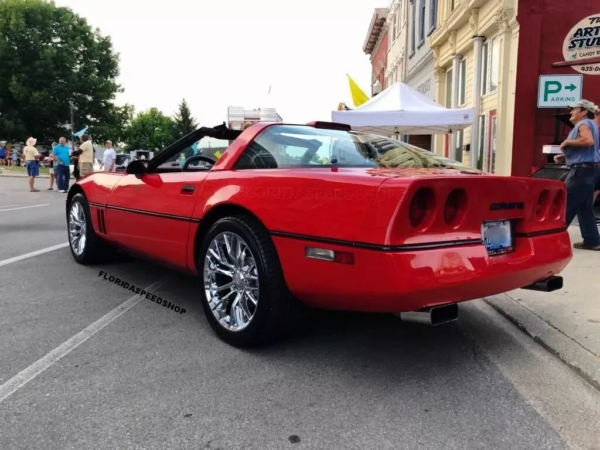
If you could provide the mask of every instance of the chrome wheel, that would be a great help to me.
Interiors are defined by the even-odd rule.
[[[85,250],[86,240],[86,220],[84,211],[82,205],[78,202],[72,202],[69,218],[69,235],[71,248],[77,256],[81,256]]]
[[[204,260],[204,288],[207,301],[214,316],[225,329],[235,332],[245,329],[251,322],[256,312],[259,298],[259,282],[256,261],[247,243],[238,235],[232,232],[223,232],[214,237],[207,250]]]

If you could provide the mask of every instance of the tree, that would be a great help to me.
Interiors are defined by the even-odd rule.
[[[127,145],[127,150],[147,150],[157,152],[161,151],[170,144],[173,143],[173,137],[175,122],[156,108],[152,108],[144,112],[138,114],[127,129],[125,141]]]
[[[179,111],[174,115],[175,126],[174,139],[176,140],[194,131],[198,128],[198,124],[195,122],[195,118],[191,116],[191,111],[185,99],[183,99],[179,106]]]
[[[74,112],[75,130],[110,120],[115,108],[113,101],[117,93],[123,91],[117,83],[119,57],[113,50],[111,40],[90,27],[85,19],[80,17],[67,8],[57,6],[52,2],[41,0],[0,0],[0,112],[0,136],[7,139],[23,141],[30,136],[36,137],[40,143],[56,140],[60,136],[68,136],[67,129],[71,119],[70,101],[77,107]]]
[[[100,144],[110,139],[114,144],[125,142],[128,128],[133,120],[134,116],[134,106],[126,104],[122,106],[116,106],[110,109],[104,121],[90,125],[89,132],[94,142]]]

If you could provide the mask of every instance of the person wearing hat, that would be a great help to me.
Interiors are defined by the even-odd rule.
[[[569,105],[571,112],[570,120],[574,125],[567,139],[561,145],[562,155],[555,156],[555,162],[564,163],[571,168],[565,181],[567,189],[566,221],[568,227],[577,215],[583,242],[573,244],[576,249],[582,249],[600,251],[600,236],[593,209],[594,190],[600,179],[600,134],[597,126],[593,121],[596,107],[592,102],[584,100]]]
[[[27,172],[29,177],[30,192],[38,192],[40,191],[34,188],[34,183],[35,177],[39,176],[39,165],[38,160],[40,156],[39,152],[35,146],[37,142],[36,138],[30,137],[27,141],[23,153],[26,163]]]

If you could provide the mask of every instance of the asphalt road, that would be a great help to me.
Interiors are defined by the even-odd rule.
[[[561,449],[566,448],[599,449],[600,397],[596,391],[480,301],[462,305],[460,322],[435,329],[401,322],[391,315],[320,313],[308,325],[304,336],[266,348],[246,352],[227,346],[215,337],[200,308],[196,280],[135,259],[92,268],[75,264],[67,247],[9,263],[8,259],[66,242],[64,195],[54,192],[28,193],[25,179],[0,178],[0,431],[0,449],[250,449]],[[187,310],[183,315],[138,297],[98,276],[101,270],[147,290]],[[6,210],[44,204],[48,206]]]

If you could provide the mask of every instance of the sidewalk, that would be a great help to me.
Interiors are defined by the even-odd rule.
[[[600,252],[574,249],[573,259],[561,275],[564,279],[564,289],[549,293],[524,290],[513,291],[484,299],[491,306],[514,323],[525,332],[600,390]],[[582,240],[577,226],[570,226],[569,231],[572,243]]]

